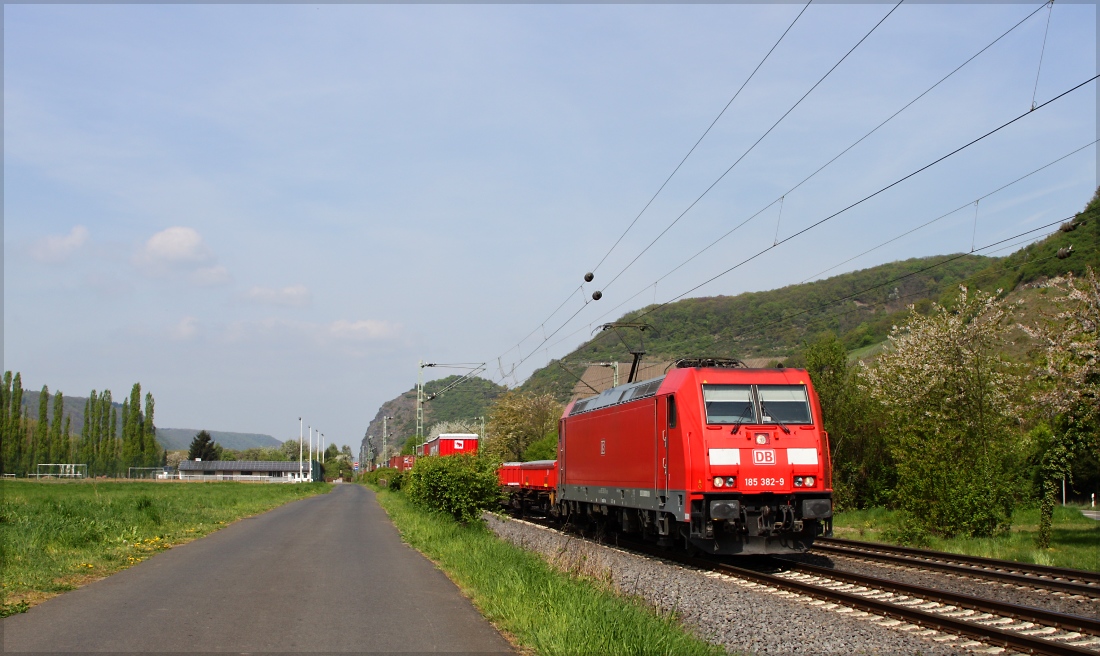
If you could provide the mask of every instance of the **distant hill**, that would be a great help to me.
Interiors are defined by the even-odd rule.
[[[618,322],[643,322],[652,327],[644,332],[645,361],[672,361],[682,357],[703,356],[780,361],[798,351],[804,343],[829,330],[838,336],[850,352],[870,349],[885,340],[892,326],[903,320],[911,303],[921,309],[952,296],[960,284],[988,291],[1003,290],[1007,293],[1041,280],[1070,272],[1081,274],[1088,265],[1100,272],[1100,189],[1083,210],[1052,235],[1002,258],[967,255],[950,255],[904,260],[779,289],[738,295],[683,299],[646,315],[653,305],[623,315]],[[534,372],[519,388],[526,391],[551,393],[564,402],[590,362],[631,361],[625,341],[636,348],[642,345],[638,329],[622,329],[619,336],[612,331],[600,333],[567,355]],[[1058,251],[1072,247],[1072,256],[1057,258]]]
[[[239,433],[209,430],[215,441],[225,448],[239,450],[257,447],[271,447],[281,445],[280,441],[267,434]],[[183,450],[188,448],[198,429],[158,428],[156,432],[158,441],[165,450]],[[85,402],[89,399],[85,397],[63,395],[63,416],[70,417],[72,433],[79,435],[83,427]],[[37,418],[40,391],[32,390],[24,390],[22,405],[30,418]],[[49,416],[52,422],[53,410],[53,391],[49,403]],[[113,407],[120,412],[122,403],[112,403]],[[121,416],[115,429],[121,434]]]
[[[432,425],[438,422],[473,418],[485,415],[491,402],[508,389],[483,378],[474,377],[424,404],[424,416],[425,432]],[[383,427],[382,416],[395,417],[387,423],[390,444],[398,447],[415,434],[416,422],[416,386],[384,403],[369,424],[365,434],[376,436],[376,441],[380,448]],[[428,395],[440,391],[461,376],[449,376],[425,383],[425,390]]]
[[[264,434],[242,433],[208,430],[215,442],[226,449],[241,450],[253,448],[278,447],[283,443],[272,436]],[[167,450],[187,450],[199,429],[161,428],[157,428],[156,432],[159,443]]]

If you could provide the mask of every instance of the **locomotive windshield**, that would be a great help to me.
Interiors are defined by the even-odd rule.
[[[743,424],[748,423],[813,424],[806,388],[802,385],[703,385],[703,394],[708,424]]]
[[[763,422],[772,423],[811,424],[812,420],[806,389],[803,385],[759,385],[757,389],[763,413]]]
[[[703,392],[708,424],[756,423],[756,410],[750,385],[703,385]]]

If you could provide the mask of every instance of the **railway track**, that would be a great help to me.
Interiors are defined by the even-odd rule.
[[[773,561],[782,564],[779,572],[768,572],[709,559],[676,554],[645,544],[620,541],[618,546],[693,567],[814,598],[826,604],[836,604],[924,629],[971,638],[978,643],[999,647],[1019,653],[1055,656],[1095,656],[1100,653],[1100,620],[984,599],[778,559]]]
[[[943,639],[959,636],[965,641],[953,644],[979,649],[987,645],[1018,653],[1054,656],[1097,656],[1100,652],[1100,620],[929,588],[850,572],[845,572],[780,558],[770,558],[757,562],[763,567],[748,567],[706,557],[695,557],[643,543],[625,540],[619,535],[615,543],[618,547],[753,584],[813,598],[815,605],[835,609],[840,606],[884,618],[898,628],[924,632],[935,640],[935,634],[946,634]],[[548,527],[549,523],[536,520],[537,524]],[[991,561],[1005,567],[1013,564]]]
[[[962,576],[991,580],[1090,598],[1100,598],[1100,573],[1071,569],[1029,564],[905,547],[838,539],[818,538],[813,545],[813,553],[876,561],[926,570],[935,570]]]

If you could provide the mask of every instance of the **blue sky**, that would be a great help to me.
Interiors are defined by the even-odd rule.
[[[579,286],[801,10],[803,5],[103,5],[6,5],[4,15],[4,367],[22,372],[26,384],[83,396],[94,387],[124,394],[135,380],[155,394],[158,425],[295,435],[299,415],[337,442],[356,446],[379,405],[415,383],[417,360],[490,363],[489,375],[513,383],[584,341],[591,326],[648,303],[667,300],[1028,110],[1096,74],[1096,5],[1056,2],[1036,86],[1048,10],[1043,10],[794,192],[775,200],[1032,11],[1039,3],[994,5],[903,4],[659,241],[605,289],[605,285],[708,187],[893,7],[885,4],[812,5],[583,290],[604,289],[604,299],[584,306]],[[1097,139],[1095,82],[692,294],[737,294],[800,282],[916,225],[943,215]],[[1097,186],[1095,144],[977,204],[955,214],[827,275],[909,257],[966,251],[1069,216],[1083,207]],[[766,206],[766,210],[711,250],[665,278],[683,260]],[[543,340],[579,309],[577,317],[547,342]]]

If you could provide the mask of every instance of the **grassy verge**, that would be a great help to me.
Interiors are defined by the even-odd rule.
[[[932,537],[926,548],[955,553],[1022,562],[1095,571],[1100,571],[1100,523],[1082,515],[1079,509],[1071,507],[1056,507],[1053,519],[1053,536],[1050,549],[1038,549],[1035,545],[1039,520],[1039,509],[1018,509],[1013,517],[1012,529],[1006,534],[990,538],[964,538],[944,539]],[[899,519],[896,513],[881,507],[867,510],[839,512],[834,519],[834,535],[839,538],[877,542],[890,543],[889,535],[899,527]]]
[[[236,520],[263,512],[281,504],[330,490],[326,484],[256,484],[225,482],[214,483],[66,482],[0,481],[0,581],[3,593],[0,617],[20,612],[45,599],[145,560],[157,552],[202,536]]]
[[[501,540],[480,524],[462,526],[446,515],[427,512],[415,506],[401,494],[375,488],[380,503],[390,516],[405,541],[435,562],[469,596],[480,611],[526,653],[543,654],[723,654],[723,650],[689,635],[670,617],[660,617],[644,604],[618,595],[596,582],[574,578],[555,570],[539,557]]]

